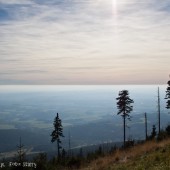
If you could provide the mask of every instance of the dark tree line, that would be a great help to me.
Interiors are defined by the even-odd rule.
[[[133,106],[131,104],[135,102],[129,97],[129,93],[128,90],[121,90],[118,95],[120,97],[116,98],[117,102],[118,115],[120,114],[122,116],[123,120],[124,138],[124,147],[125,149],[126,141],[126,119],[131,120],[130,112],[133,110]],[[154,125],[153,125],[151,134],[149,137],[147,134],[147,116],[145,112],[145,132],[146,140],[155,138],[157,134],[156,130],[156,126]],[[168,86],[166,90],[166,94],[165,99],[167,100],[166,103],[166,108],[169,109],[170,109],[170,80],[167,82]],[[159,138],[162,134],[162,131],[160,129],[160,104],[159,87],[158,89],[158,126],[159,124],[158,131]],[[167,125],[166,132],[169,133],[170,133],[170,124],[168,127]]]
[[[121,91],[120,91],[117,98],[116,97],[117,103],[117,108],[118,110],[117,115],[121,115],[123,119],[123,141],[124,147],[125,149],[126,141],[126,121],[129,120],[130,122],[131,118],[131,115],[129,114],[133,111],[133,107],[132,104],[134,103],[133,99],[131,99],[129,95],[129,91],[127,90],[123,90]],[[58,112],[56,117],[55,117],[53,125],[54,125],[54,129],[51,134],[52,139],[51,140],[52,143],[56,141],[57,143],[58,157],[62,156],[61,155],[60,150],[62,149],[61,144],[61,137],[64,137],[63,133],[63,129],[61,119],[60,120],[59,115]],[[170,109],[170,80],[167,82],[168,86],[166,90],[166,94],[165,99],[167,100],[166,105],[167,103],[166,108],[169,109]],[[157,126],[153,125],[152,132],[150,138],[152,138],[156,136],[156,127]],[[147,135],[147,123],[146,118],[147,120],[146,112],[145,115],[145,123],[146,139],[148,138]],[[158,119],[159,123],[160,121],[160,115]],[[159,125],[159,134],[160,132],[160,123]],[[158,96],[159,94],[159,87],[158,89]]]

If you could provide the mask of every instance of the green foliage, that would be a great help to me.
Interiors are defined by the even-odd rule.
[[[157,137],[157,140],[160,141],[166,139],[170,137],[170,125],[166,125],[168,126],[166,128],[161,130]]]
[[[97,151],[96,149],[96,153],[95,151],[96,155],[102,155],[103,154],[102,147],[100,145]]]
[[[81,147],[78,155],[81,159],[83,156],[83,149]]]
[[[165,130],[161,130],[157,137],[157,140],[160,141],[161,141],[167,138],[168,136],[167,132]]]
[[[123,90],[119,92],[119,96],[120,97],[116,98],[117,102],[118,114],[117,112],[118,116],[120,113],[123,118],[124,134],[124,147],[125,149],[126,133],[126,119],[127,117],[130,121],[131,120],[131,116],[129,115],[132,110],[133,110],[133,106],[130,105],[135,102],[131,99],[130,100],[129,93],[127,90]]]
[[[34,161],[37,165],[37,169],[40,170],[47,170],[48,169],[47,166],[48,168],[47,154],[45,153],[41,153],[37,155],[34,159]]]
[[[169,136],[170,136],[170,126],[169,124],[166,128],[166,131]]]
[[[61,119],[60,120],[59,115],[58,112],[56,117],[55,117],[53,125],[54,125],[54,129],[51,134],[52,139],[51,140],[52,143],[56,141],[57,141],[58,156],[60,157],[60,150],[62,147],[61,146],[61,142],[60,137],[64,137],[63,133],[63,129]]]
[[[21,141],[21,137],[20,138],[18,147],[17,145],[17,150],[16,161],[21,163],[22,164],[25,160],[26,162],[26,157],[25,159],[26,155],[26,154],[24,150],[24,146]]]
[[[165,100],[166,99],[167,99],[167,103],[166,101],[167,104],[166,107],[168,109],[170,109],[170,81],[167,82],[168,86],[166,92]]]
[[[78,157],[71,157],[67,163],[67,167],[71,169],[75,169],[73,170],[78,169],[79,169],[81,165],[82,159]]]
[[[156,126],[154,125],[153,124],[151,135],[151,139],[154,139],[155,138],[157,134],[156,130]]]
[[[135,103],[134,102],[131,98],[130,100],[129,93],[127,90],[124,90],[119,92],[119,97],[115,99],[118,100],[117,102],[118,114],[117,112],[118,116],[120,113],[122,117],[128,117],[129,120],[131,118],[129,114],[133,109],[133,106],[131,106],[131,103]]]
[[[126,144],[126,148],[129,148],[134,146],[135,141],[130,139],[128,140],[127,140],[125,144]]]

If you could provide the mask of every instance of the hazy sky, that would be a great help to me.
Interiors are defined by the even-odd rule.
[[[0,0],[0,84],[164,84],[168,81],[170,70],[170,0],[90,0]]]

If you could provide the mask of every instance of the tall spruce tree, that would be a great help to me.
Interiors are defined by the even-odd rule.
[[[63,129],[61,119],[60,120],[59,115],[58,112],[56,117],[55,117],[53,125],[54,125],[54,129],[51,134],[52,139],[51,140],[52,143],[56,141],[57,141],[57,147],[58,153],[58,157],[60,157],[60,150],[62,147],[61,146],[61,142],[60,137],[64,137],[63,133]]]
[[[166,90],[166,94],[165,99],[167,99],[166,106],[167,109],[170,109],[170,80],[167,82],[168,86]]]
[[[133,110],[133,106],[130,106],[132,105],[130,104],[135,102],[131,99],[130,99],[128,90],[123,90],[119,92],[119,96],[120,97],[116,98],[117,102],[118,114],[117,112],[118,116],[120,113],[123,119],[124,135],[124,148],[125,148],[126,132],[126,118],[128,118],[128,120],[132,120],[130,118],[132,117],[129,115],[132,110]]]

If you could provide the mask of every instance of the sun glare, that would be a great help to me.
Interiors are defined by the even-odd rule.
[[[112,0],[112,8],[114,17],[118,16],[117,15],[117,0]]]
[[[118,11],[117,0],[112,0],[112,14],[113,20],[114,32],[116,36],[117,34],[117,19]]]

